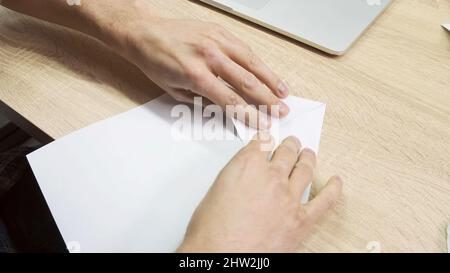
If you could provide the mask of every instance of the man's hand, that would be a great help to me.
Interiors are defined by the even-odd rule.
[[[301,150],[301,144],[297,139],[292,137],[285,140],[276,150],[271,160],[268,159],[270,152],[265,152],[262,145],[268,145],[261,139],[269,139],[265,136],[253,141],[236,155],[220,174],[212,187],[193,215],[184,240],[178,251],[183,252],[293,252],[297,250],[301,242],[308,234],[316,221],[333,205],[340,195],[342,184],[340,177],[331,177],[326,186],[315,198],[305,205],[301,204],[300,200],[305,189],[313,179],[316,162],[316,157],[314,152],[308,149]]]
[[[290,109],[279,99],[288,96],[288,87],[252,51],[246,44],[219,25],[195,20],[184,20],[161,18],[147,0],[115,0],[81,1],[79,5],[69,5],[66,0],[2,0],[1,4],[14,10],[80,31],[99,40],[135,64],[151,79],[174,98],[182,102],[192,102],[195,95],[202,96],[225,109],[228,106],[242,106],[234,109],[237,113],[227,112],[227,114],[236,116],[249,125],[260,128],[268,129],[270,120],[249,105],[267,106],[270,113],[275,116],[286,116]],[[271,106],[277,106],[274,112],[270,112]]]
[[[266,129],[270,124],[264,124],[266,119],[258,119],[258,110],[248,106],[249,104],[257,106],[264,105],[269,106],[279,106],[279,111],[271,113],[275,116],[286,116],[289,112],[289,108],[279,99],[288,96],[288,88],[252,51],[246,44],[219,25],[195,20],[184,20],[157,18],[153,21],[147,20],[136,24],[129,39],[131,48],[130,59],[135,63],[156,83],[179,101],[193,104],[194,96],[202,96],[225,109],[228,106],[245,106],[236,108],[248,111],[248,118],[255,124],[259,120],[259,127]],[[246,115],[237,113],[237,117]]]

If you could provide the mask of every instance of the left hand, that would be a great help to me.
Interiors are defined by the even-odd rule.
[[[305,189],[313,179],[316,162],[316,157],[314,152],[308,149],[301,150],[300,142],[292,137],[285,140],[275,151],[272,159],[268,160],[267,137],[260,132],[260,137],[241,150],[221,172],[206,196],[197,209],[192,218],[184,240],[178,251],[183,252],[292,252],[296,251],[303,240],[309,233],[316,221],[328,211],[340,196],[343,181],[338,177],[332,177],[319,194],[305,205],[301,205],[301,198]]]

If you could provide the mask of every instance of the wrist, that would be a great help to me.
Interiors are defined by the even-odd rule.
[[[134,53],[141,37],[160,19],[157,13],[152,10],[149,4],[146,0],[135,0],[126,2],[128,3],[118,8],[113,8],[98,19],[98,30],[95,37],[120,55],[130,59]]]

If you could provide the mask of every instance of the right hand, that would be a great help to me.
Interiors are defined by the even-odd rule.
[[[276,150],[272,159],[268,160],[269,153],[264,139],[269,139],[264,136],[252,141],[249,145],[241,150],[221,172],[210,190],[193,215],[184,240],[178,251],[183,252],[293,252],[297,250],[301,242],[309,233],[315,222],[329,210],[341,194],[342,183],[340,177],[332,177],[319,194],[304,206],[300,201],[305,189],[313,180],[316,163],[316,157],[314,152],[308,149],[301,150],[301,143],[295,138],[291,137],[285,140]]]

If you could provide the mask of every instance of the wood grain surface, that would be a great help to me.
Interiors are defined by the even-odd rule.
[[[194,18],[219,23],[240,37],[279,74],[289,83],[295,95],[324,102],[328,105],[320,149],[318,182],[316,188],[329,176],[338,173],[345,179],[345,187],[343,197],[336,206],[318,225],[299,251],[306,252],[446,252],[446,226],[450,219],[450,34],[439,25],[450,20],[450,0],[396,0],[344,57],[333,57],[271,32],[193,1],[179,0],[148,0],[166,16],[176,18]],[[0,8],[0,108],[8,117],[43,141],[59,138],[78,129],[146,102],[163,93],[136,68],[95,41],[80,34]]]

